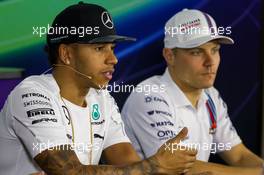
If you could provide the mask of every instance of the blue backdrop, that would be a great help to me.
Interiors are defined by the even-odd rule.
[[[119,60],[112,83],[135,84],[150,76],[163,73],[165,67],[165,63],[161,55],[163,46],[164,26],[165,22],[174,14],[184,8],[192,8],[199,9],[210,14],[217,22],[218,26],[232,26],[232,37],[235,41],[235,45],[222,47],[221,54],[221,63],[217,79],[215,85],[228,105],[230,116],[241,137],[246,145],[257,154],[260,154],[261,110],[261,73],[260,40],[261,24],[260,26],[261,12],[261,0],[213,0],[156,0],[152,1],[148,0],[142,1],[135,0],[133,1],[118,1],[92,1],[104,6],[112,12],[118,33],[136,37],[138,40],[134,43],[121,44],[117,46],[116,53]],[[12,41],[15,47],[11,47],[9,42],[0,40],[0,67],[15,67],[26,68],[25,76],[42,73],[49,67],[46,55],[43,50],[45,39],[35,39],[29,45],[26,40],[22,41],[26,44],[15,45],[17,40]],[[52,11],[49,18],[43,20],[50,22],[56,13],[66,7],[61,5],[64,1],[60,0],[58,1],[45,1],[48,5],[42,7],[38,7],[33,4],[25,7],[29,9],[23,9],[24,14],[31,13],[30,9],[37,8],[41,11],[38,15],[45,15],[45,11]],[[14,27],[12,22],[7,22],[11,17],[20,15],[19,11],[6,11],[0,12],[0,24],[4,26]],[[1,80],[0,83],[1,87],[1,105],[9,92],[15,84],[7,84],[10,82]],[[128,94],[123,93],[113,94],[121,109]],[[20,28],[25,27],[22,22],[13,30],[20,33]],[[29,1],[10,0],[10,3],[26,3]],[[27,32],[32,33],[32,24],[28,24]],[[0,8],[8,2],[8,0],[4,1],[0,1]],[[78,1],[67,1],[73,3]],[[4,12],[6,17],[4,19],[3,14]],[[36,18],[33,13],[32,17]],[[5,50],[8,46],[9,50]]]

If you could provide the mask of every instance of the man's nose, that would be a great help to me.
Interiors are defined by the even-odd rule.
[[[118,60],[113,51],[109,51],[109,54],[107,55],[106,64],[110,64],[114,65],[118,63]]]
[[[207,53],[207,51],[204,56],[205,56],[205,66],[213,66],[215,63],[215,58],[211,53]]]

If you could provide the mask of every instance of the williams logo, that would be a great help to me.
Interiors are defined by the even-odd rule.
[[[148,115],[153,115],[154,114],[154,110],[148,112],[147,111]]]
[[[27,110],[27,115],[29,118],[32,117],[39,115],[55,115],[55,113],[53,109],[49,108],[37,108],[39,109],[35,109],[28,111]]]
[[[100,117],[99,105],[97,104],[93,104],[92,107],[92,119],[94,120],[98,120]]]
[[[149,114],[147,115],[152,115],[156,114],[161,115],[162,114],[167,116],[172,117],[172,114],[168,112],[164,111],[157,110],[154,110],[146,112]]]

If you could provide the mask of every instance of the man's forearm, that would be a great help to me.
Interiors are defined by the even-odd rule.
[[[239,167],[227,166],[219,164],[206,162],[198,161],[196,161],[193,168],[190,170],[190,174],[194,173],[198,173],[206,171],[210,171],[211,172],[215,175],[261,175],[262,170],[261,166],[257,167]]]
[[[39,154],[34,158],[40,167],[49,175],[59,175],[63,174],[68,175],[91,175],[89,174],[98,175],[133,175],[154,174],[159,172],[158,168],[156,167],[157,163],[155,157],[150,158],[146,160],[132,164],[132,165],[121,167],[110,166],[104,165],[100,166],[96,165],[82,165],[79,161],[74,151],[68,149],[66,150],[63,149],[64,147],[60,149],[52,150],[46,150]]]
[[[150,162],[155,160],[150,159],[139,162],[135,163],[134,164],[123,167],[105,166],[82,166],[82,168],[86,173],[87,171],[87,175],[89,174],[98,175],[135,175],[156,174],[158,171],[156,167],[154,166],[154,162]]]
[[[237,162],[235,166],[244,167],[260,167],[262,166],[264,162],[261,158],[254,154],[246,154],[248,155],[243,155],[241,159]]]

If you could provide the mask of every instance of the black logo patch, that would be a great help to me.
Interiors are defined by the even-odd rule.
[[[100,125],[104,123],[106,121],[104,120],[96,122],[91,122],[92,125]]]
[[[161,114],[171,117],[172,117],[172,114],[168,112],[164,111],[157,110],[154,110],[146,112],[149,114],[147,115],[154,115],[154,113],[159,114],[157,115]]]
[[[32,110],[28,111],[27,110],[27,115],[29,118],[32,117],[39,115],[55,115],[55,113],[53,109],[49,108],[39,108],[35,109]]]
[[[32,121],[32,125],[42,122],[45,122],[43,121],[48,122],[55,122],[56,124],[57,120],[58,119],[52,118],[43,118],[36,120]]]
[[[94,134],[94,138],[99,138],[103,140],[104,140],[104,136],[102,136],[98,134]]]

